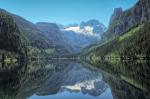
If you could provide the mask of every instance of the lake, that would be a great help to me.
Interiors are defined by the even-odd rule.
[[[8,64],[2,63],[0,66],[0,99],[150,99],[149,89],[150,83],[150,72],[149,62],[110,62],[112,63],[106,62],[100,62],[96,65],[93,65],[87,62],[68,61],[54,60],[52,61],[33,62],[27,63],[21,63]]]

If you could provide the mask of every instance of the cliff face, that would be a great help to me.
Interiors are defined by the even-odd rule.
[[[150,1],[148,0],[140,0],[135,6],[125,11],[121,11],[123,10],[120,8],[115,9],[113,14],[110,20],[110,22],[108,30],[104,33],[103,37],[106,39],[106,38],[108,39],[114,36],[119,35],[120,35],[128,30],[134,26],[138,24],[140,24],[146,22],[150,20]]]
[[[24,39],[19,30],[18,29],[18,28],[11,16],[9,16],[9,14],[5,11],[1,9],[0,10],[0,49],[5,50],[11,52],[13,52],[17,54],[24,55],[26,54],[26,49]]]
[[[115,8],[113,13],[110,19],[109,25],[110,24],[111,24],[115,18],[119,17],[123,12],[122,8]]]

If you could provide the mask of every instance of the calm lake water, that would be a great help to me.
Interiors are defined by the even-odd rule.
[[[81,63],[73,61],[48,61],[50,62],[45,61],[45,62],[20,63],[12,64],[1,64],[0,75],[0,99],[150,99],[149,90],[150,79],[149,78],[149,64],[145,63],[138,63],[134,64],[133,62],[123,63],[125,64],[117,63],[114,65],[104,62],[100,63],[96,66],[90,65],[84,62]],[[142,67],[144,65],[146,69]],[[145,73],[140,73],[142,71]],[[133,67],[136,66],[136,69]],[[128,66],[132,65],[132,67]]]

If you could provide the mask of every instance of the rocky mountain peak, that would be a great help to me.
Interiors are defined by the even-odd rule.
[[[105,28],[106,28],[102,23],[95,19],[92,19],[86,22],[81,22],[80,26],[81,28],[87,26],[96,27],[97,26],[101,26]]]
[[[117,13],[115,14],[120,13],[123,11],[121,7],[117,8],[114,9],[114,13]]]
[[[113,13],[110,19],[109,25],[110,24],[111,24],[114,19],[120,16],[123,11],[122,8],[118,7],[120,8],[115,8]]]
[[[104,33],[103,37],[104,39],[113,37],[115,35],[120,35],[127,31],[131,28],[139,24],[150,21],[150,14],[149,16],[150,10],[150,0],[140,0],[133,6],[135,7],[130,8],[125,11],[121,11],[123,10],[120,8],[115,9],[113,15],[111,17],[108,30],[107,29],[106,33]]]

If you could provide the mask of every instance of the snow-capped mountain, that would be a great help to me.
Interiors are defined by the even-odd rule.
[[[68,51],[72,53],[76,53],[80,51],[84,48],[90,45],[100,41],[102,33],[105,32],[106,28],[103,24],[96,20],[92,20],[85,22],[81,22],[81,24],[70,24],[66,26],[64,26],[59,24],[49,23],[41,22],[36,24],[37,28],[45,35],[49,38],[49,40],[55,44],[56,44],[63,47],[68,50]]]
[[[90,20],[86,22],[81,22],[81,24],[77,25],[78,24],[65,26],[63,27],[65,28],[61,29],[63,33],[63,35],[65,39],[65,41],[66,39],[68,43],[69,42],[73,45],[74,45],[77,50],[79,51],[88,46],[95,43],[99,42],[101,38],[101,35],[104,34],[102,33],[106,31],[106,27],[101,23],[97,20]]]
[[[76,25],[72,25],[65,27],[65,29],[63,30],[68,31],[72,31],[76,33],[85,34],[83,35],[97,36],[101,36],[101,35],[105,30],[106,32],[106,27],[101,23],[97,20],[93,20],[95,19],[91,20],[90,20],[86,22],[81,22],[81,24],[80,25],[74,24]]]

